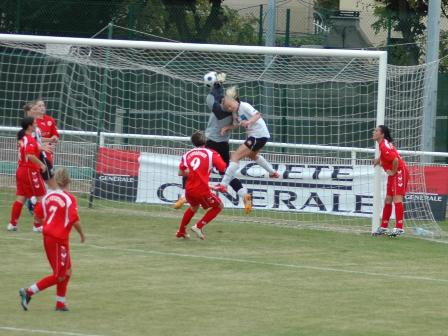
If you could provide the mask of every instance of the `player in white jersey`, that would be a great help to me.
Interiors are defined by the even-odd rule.
[[[225,73],[220,73],[212,72],[205,75],[204,77],[215,74],[213,75],[214,80],[207,84],[210,88],[210,92],[206,98],[206,103],[211,112],[205,133],[207,137],[206,148],[212,149],[219,153],[228,166],[230,162],[230,149],[229,144],[230,136],[230,132],[221,133],[222,128],[233,124],[236,119],[237,113],[229,113],[222,108],[221,103],[225,93],[223,85],[226,77]],[[244,202],[244,210],[246,214],[250,213],[252,210],[252,198],[247,188],[244,187],[238,178],[234,178],[228,183],[231,187]],[[184,194],[177,200],[173,206],[176,209],[181,208],[186,201]],[[186,176],[183,179],[183,189],[185,189]]]
[[[238,124],[229,125],[221,129],[221,134],[225,134],[231,130],[239,126],[245,127],[247,131],[247,138],[244,144],[240,145],[236,151],[231,154],[231,161],[220,184],[216,185],[214,189],[221,192],[226,192],[228,184],[234,177],[239,167],[239,161],[244,158],[248,157],[254,161],[268,172],[271,178],[280,178],[279,173],[273,169],[272,165],[268,162],[259,153],[271,136],[265,122],[262,118],[260,112],[256,110],[253,106],[246,102],[241,102],[236,91],[236,87],[232,87],[227,90],[222,102],[223,109],[230,113],[238,113]]]

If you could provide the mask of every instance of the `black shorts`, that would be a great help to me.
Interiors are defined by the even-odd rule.
[[[229,147],[229,143],[227,142],[216,142],[211,140],[207,140],[205,147],[211,149],[215,150],[222,158],[225,163],[226,161],[227,167],[229,164],[230,158]]]
[[[259,138],[252,137],[248,137],[244,143],[250,150],[254,152],[258,152],[260,150],[264,147],[268,140],[269,139],[265,137]]]
[[[40,158],[39,159],[45,164],[47,168],[46,171],[41,173],[42,176],[45,182],[49,180],[54,176],[53,165],[41,152]]]

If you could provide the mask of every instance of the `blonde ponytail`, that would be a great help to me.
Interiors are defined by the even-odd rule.
[[[225,98],[231,98],[235,100],[236,100],[238,96],[237,94],[237,90],[236,86],[232,86],[227,89],[226,90],[225,94]]]
[[[71,182],[69,171],[64,167],[60,167],[62,168],[58,168],[55,173],[55,180],[59,187],[62,188],[62,189],[67,187]]]

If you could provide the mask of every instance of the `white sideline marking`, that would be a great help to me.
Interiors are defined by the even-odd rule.
[[[325,267],[304,265],[279,263],[265,262],[243,259],[224,257],[206,256],[202,255],[186,254],[171,252],[156,251],[152,250],[132,249],[112,247],[102,246],[91,244],[87,244],[73,243],[72,246],[82,246],[105,250],[127,252],[155,255],[175,256],[176,257],[191,258],[231,262],[270,266],[281,267],[295,269],[306,269],[327,272],[345,273],[380,277],[427,281],[435,282],[448,283],[448,279],[426,277],[409,275],[381,273],[352,270],[348,270],[329,267]],[[34,239],[9,236],[11,237],[0,237],[0,238],[24,240],[32,240]]]
[[[48,330],[32,329],[18,328],[12,327],[0,326],[0,330],[4,330],[8,331],[17,332],[37,333],[46,334],[65,335],[70,336],[104,336],[102,335],[86,334],[82,333],[70,332],[56,331]]]

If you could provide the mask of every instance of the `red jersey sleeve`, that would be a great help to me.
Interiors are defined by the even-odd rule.
[[[59,138],[60,137],[56,124],[55,120],[53,118],[49,117],[51,120],[52,121],[52,125],[50,131],[50,136],[55,136]]]
[[[217,168],[219,172],[224,173],[227,167],[227,166],[223,159],[222,158],[217,152],[213,151],[213,155],[212,159],[213,165]]]
[[[398,158],[398,154],[396,150],[387,143],[385,142],[383,142],[381,147],[380,149],[382,153],[383,158],[387,161],[392,161],[396,158]]]
[[[72,224],[78,222],[80,219],[80,217],[78,213],[78,208],[76,198],[72,195],[70,195],[70,197],[72,201],[72,203],[70,207],[68,212],[69,222]]]
[[[37,202],[37,203],[34,209],[34,215],[36,218],[43,219],[44,217],[43,207],[41,202]]]
[[[179,165],[179,170],[185,171],[188,167],[185,164],[185,160],[184,156],[182,156],[181,161]]]

